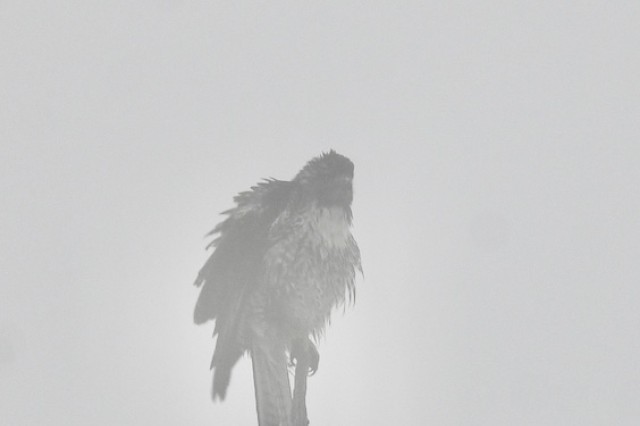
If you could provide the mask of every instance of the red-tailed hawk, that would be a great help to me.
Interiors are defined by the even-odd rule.
[[[236,207],[224,212],[228,217],[209,234],[218,236],[209,246],[215,249],[198,274],[195,285],[202,287],[194,312],[194,320],[197,325],[214,319],[217,340],[211,366],[214,371],[212,398],[224,399],[233,366],[247,350],[252,358],[259,426],[271,426],[307,424],[304,396],[307,369],[315,373],[319,357],[312,340],[323,333],[334,307],[342,305],[355,297],[354,279],[356,271],[361,270],[359,249],[350,231],[352,219],[352,183],[354,166],[351,160],[333,151],[312,159],[291,181],[269,179],[234,197]],[[305,370],[303,375],[296,368],[296,388],[292,404],[288,373],[288,354]]]

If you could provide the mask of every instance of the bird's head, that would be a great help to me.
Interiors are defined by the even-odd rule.
[[[303,192],[321,207],[338,207],[349,208],[353,198],[352,180],[353,180],[354,165],[348,158],[337,153],[332,150],[310,160],[296,176],[293,181],[300,183]]]

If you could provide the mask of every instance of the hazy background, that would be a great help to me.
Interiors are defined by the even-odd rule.
[[[0,417],[5,425],[250,425],[256,423],[250,367],[246,358],[237,366],[225,404],[212,404],[209,394],[212,326],[194,327],[191,313],[198,292],[190,285],[207,255],[203,235],[221,219],[216,213],[230,207],[232,196],[265,176],[289,179],[312,157],[332,147],[356,162],[355,232],[361,247],[366,280],[359,280],[357,306],[338,316],[321,345],[320,372],[310,380],[309,413],[313,425],[636,425],[640,419],[640,88],[639,1],[552,2],[335,2],[107,1],[0,1]]]

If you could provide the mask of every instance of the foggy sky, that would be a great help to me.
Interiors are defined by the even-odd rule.
[[[320,346],[320,369],[309,381],[308,409],[312,425],[635,425],[640,417],[640,195],[640,105],[639,2],[340,2],[310,5],[294,2],[140,1],[133,2],[7,1],[0,3],[0,318],[0,416],[7,425],[256,425],[250,364],[246,358],[236,367],[225,403],[210,402],[211,325],[196,328],[191,317],[198,290],[190,285],[206,256],[204,234],[221,219],[217,213],[231,207],[232,196],[265,177],[291,179],[306,161],[331,147],[355,161],[354,233],[362,251],[365,279],[359,281],[356,307],[338,313]]]

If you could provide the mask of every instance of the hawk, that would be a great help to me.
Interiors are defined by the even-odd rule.
[[[207,248],[214,249],[195,280],[195,286],[202,287],[194,310],[194,320],[197,325],[214,319],[217,338],[211,365],[213,372],[212,398],[224,400],[229,383],[232,369],[244,352],[251,354],[259,426],[308,425],[304,400],[307,372],[313,374],[317,369],[319,356],[313,341],[323,334],[334,308],[355,300],[354,279],[357,271],[362,272],[359,249],[351,233],[353,192],[352,185],[354,166],[349,159],[332,150],[309,161],[291,181],[266,179],[234,198],[236,206],[224,212],[227,217],[208,234],[217,236]],[[292,400],[287,367],[296,363],[295,386]]]

